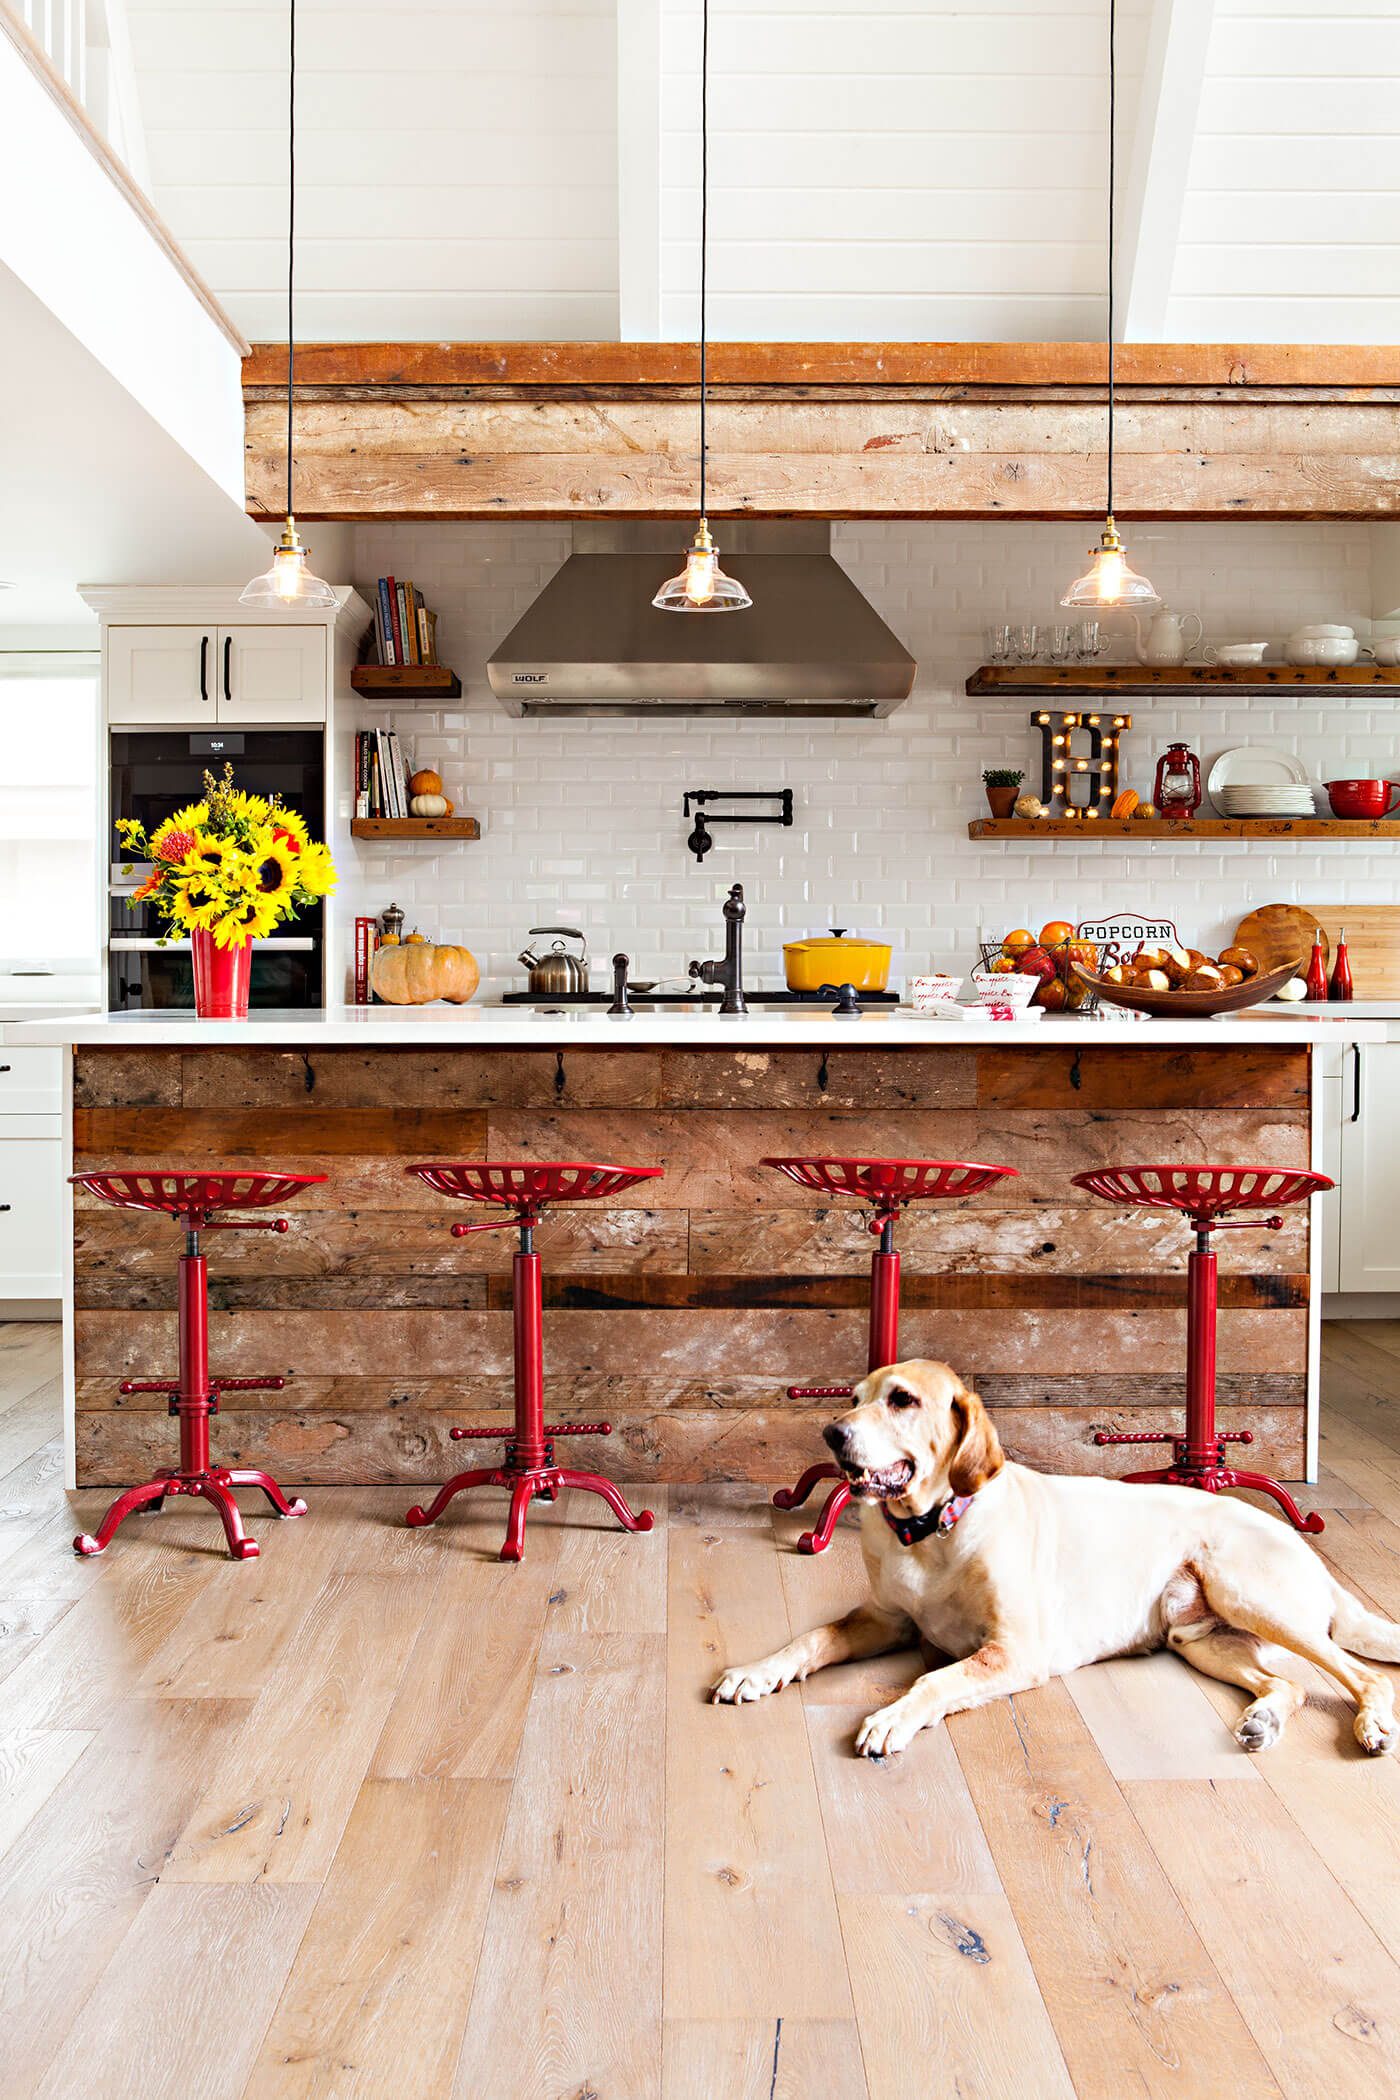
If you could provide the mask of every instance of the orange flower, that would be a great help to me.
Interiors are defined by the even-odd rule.
[[[133,894],[129,902],[134,905],[148,898],[159,889],[164,878],[165,871],[163,867],[156,867],[144,883]]]

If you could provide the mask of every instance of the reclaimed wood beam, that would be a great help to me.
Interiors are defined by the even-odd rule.
[[[298,513],[308,518],[573,519],[600,513],[689,518],[695,502],[696,436],[694,345],[586,344],[309,345],[299,354]],[[1102,344],[716,345],[710,460],[713,516],[1096,519],[1105,496]],[[1126,346],[1118,447],[1118,509],[1125,518],[1375,518],[1396,512],[1400,350],[1377,346]],[[258,518],[281,515],[284,433],[277,347],[262,346],[245,367],[247,509]]]
[[[299,343],[296,358],[299,385],[320,388],[449,388],[490,385],[553,389],[583,386],[696,386],[699,352],[694,342],[522,341],[517,342]],[[1019,386],[1101,385],[1106,378],[1106,349],[1100,342],[808,343],[711,343],[708,368],[714,385],[839,386],[980,385]],[[1400,386],[1400,345],[1204,344],[1124,343],[1118,349],[1118,376],[1123,386],[1295,386],[1345,389]],[[255,344],[244,364],[245,389],[285,387],[286,344]]]

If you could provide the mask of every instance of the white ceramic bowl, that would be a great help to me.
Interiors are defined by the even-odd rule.
[[[1256,666],[1262,663],[1268,646],[1267,642],[1243,642],[1217,645],[1213,652],[1214,660],[1222,666],[1231,667],[1245,667]]]
[[[1008,1005],[1015,1009],[1029,1006],[1042,981],[1039,977],[1026,973],[1009,972],[1001,973],[974,971],[971,979],[978,1003],[982,1005]]]
[[[1374,659],[1378,665],[1393,667],[1400,665],[1400,637],[1391,637],[1378,641],[1374,646]]]
[[[955,1003],[963,981],[962,976],[936,974],[914,975],[908,979],[907,986],[910,1003],[919,1011],[928,1011],[939,1006]]]
[[[1354,639],[1354,631],[1350,626],[1339,624],[1318,623],[1304,626],[1294,632],[1296,637],[1304,639]]]
[[[1312,637],[1293,635],[1285,644],[1286,661],[1297,667],[1341,668],[1355,665],[1359,654],[1359,645],[1354,637],[1347,639],[1336,637]]]

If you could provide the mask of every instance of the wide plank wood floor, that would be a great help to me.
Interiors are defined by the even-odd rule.
[[[863,1583],[852,1530],[814,1563],[790,1550],[800,1525],[747,1487],[651,1490],[656,1531],[629,1539],[583,1497],[536,1514],[520,1569],[497,1564],[502,1498],[490,1495],[422,1533],[402,1527],[403,1492],[321,1490],[303,1523],[253,1519],[262,1558],[236,1566],[203,1508],[133,1521],[101,1562],[76,1561],[68,1543],[106,1498],[61,1491],[56,1328],[0,1326],[0,2095],[99,2093],[107,2100],[799,2100],[1134,2100],[1395,2099],[1400,2093],[1400,1760],[1361,1757],[1342,1701],[1322,1684],[1276,1750],[1251,1760],[1227,1733],[1245,1697],[1162,1656],[1116,1662],[960,1718],[880,1768],[851,1757],[854,1726],[919,1667],[901,1656],[829,1672],[756,1708],[714,1709],[703,1695],[717,1671],[856,1601]],[[1327,1514],[1320,1550],[1373,1607],[1400,1616],[1400,1321],[1326,1330],[1321,1484],[1300,1498]]]

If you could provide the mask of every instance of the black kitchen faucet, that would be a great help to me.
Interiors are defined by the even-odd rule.
[[[722,1015],[745,1014],[748,1010],[743,988],[742,933],[746,910],[742,885],[736,883],[731,888],[723,907],[726,931],[725,954],[722,962],[712,960],[692,960],[689,965],[689,978],[711,986],[723,986],[724,994],[719,1010]]]

